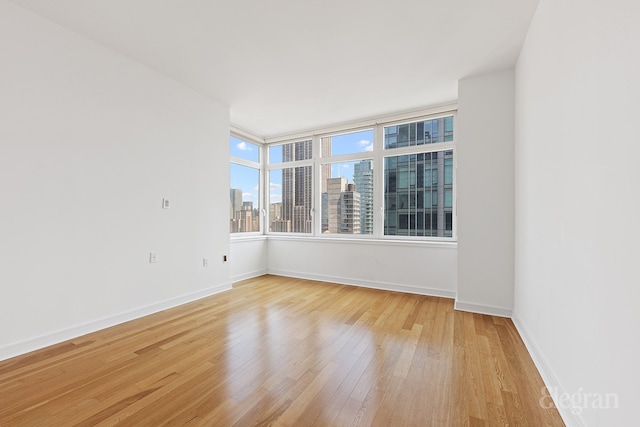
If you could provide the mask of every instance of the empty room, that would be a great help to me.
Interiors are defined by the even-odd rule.
[[[219,0],[154,1],[0,0],[0,426],[190,425],[199,426],[636,426],[638,363],[640,203],[640,147],[634,123],[640,113],[640,5],[632,1],[568,0],[239,1]]]

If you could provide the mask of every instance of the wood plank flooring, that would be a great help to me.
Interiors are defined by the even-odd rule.
[[[556,408],[544,409],[539,403],[544,385],[511,320],[456,311],[451,300],[272,276],[264,276],[237,284],[233,290],[82,337],[0,363],[0,426],[162,426],[384,426],[563,426]]]

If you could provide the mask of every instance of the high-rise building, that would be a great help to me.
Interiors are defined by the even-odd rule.
[[[271,221],[270,230],[272,232],[291,232],[291,221],[287,220],[277,219],[278,220],[273,220]]]
[[[373,179],[374,181],[372,162],[371,160],[362,160],[354,165],[354,181],[357,193],[360,193],[360,234],[373,234],[373,221],[374,217],[373,210]]]
[[[451,237],[453,221],[453,150],[391,157],[385,158],[384,186],[385,198],[385,211],[384,230],[386,235]]]
[[[271,220],[281,220],[282,218],[282,203],[271,203],[270,205],[269,216]]]
[[[243,202],[242,189],[236,189],[230,188],[230,218],[236,218],[237,212],[241,211]]]
[[[312,166],[299,166],[301,167],[284,168],[282,171],[282,220],[291,222],[291,231],[301,233],[310,233],[312,224],[311,216],[312,200],[312,187],[313,183],[312,170]],[[300,160],[312,159],[312,140],[306,140],[282,145],[282,158],[283,162],[288,162]]]
[[[260,218],[258,214],[258,209],[253,209],[253,201],[243,201],[243,194],[241,189],[230,189],[230,233],[260,231]]]
[[[360,195],[356,190],[355,184],[349,183],[342,177],[326,179],[327,185],[327,191],[322,199],[327,201],[323,206],[323,215],[327,215],[323,219],[323,223],[326,223],[326,233],[360,234]]]
[[[326,200],[327,198],[326,211],[326,219],[327,227],[327,233],[339,233],[340,227],[340,199],[342,192],[346,190],[347,182],[342,176],[337,178],[330,178],[326,180],[327,193]]]
[[[244,232],[259,231],[253,229],[254,221],[253,202],[243,202],[241,211],[238,212],[239,231]]]
[[[230,188],[230,232],[235,233],[240,231],[239,216],[242,209],[242,203],[243,205],[242,196],[242,189],[236,189]]]
[[[283,220],[283,210],[282,203],[271,203],[269,210],[270,226],[269,228],[271,232],[291,232],[291,220]]]
[[[342,192],[340,199],[340,207],[339,218],[340,228],[339,232],[347,234],[360,234],[360,220],[361,198],[360,193],[357,192],[355,184],[349,182],[345,191]]]
[[[328,233],[328,203],[327,180],[331,178],[331,163],[327,163],[320,166],[321,170],[321,233]],[[332,153],[332,137],[322,137],[320,141],[321,145],[321,157],[326,158],[330,157]]]

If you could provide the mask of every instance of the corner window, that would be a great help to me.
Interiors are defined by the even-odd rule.
[[[360,123],[352,127],[321,131],[312,131],[292,137],[274,138],[260,142],[258,138],[248,136],[248,140],[233,135],[231,139],[231,164],[230,213],[232,233],[259,232],[328,238],[372,238],[449,240],[456,236],[455,139],[455,112],[450,109],[438,109],[420,116],[408,116],[402,121],[395,117]]]
[[[261,176],[260,172],[261,168],[260,163],[261,147],[256,144],[231,136],[230,141],[230,206],[229,210],[230,220],[230,233],[241,233],[260,232],[261,228],[260,220],[261,216],[261,206],[260,202],[261,194],[260,188]]]

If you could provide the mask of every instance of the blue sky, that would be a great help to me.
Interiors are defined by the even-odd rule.
[[[347,134],[332,136],[332,155],[338,155],[360,153],[372,151],[373,147],[373,130],[366,130]],[[230,182],[231,188],[238,188],[243,190],[243,201],[253,201],[254,207],[258,207],[258,191],[259,175],[257,170],[231,163]],[[230,152],[232,156],[256,162],[260,162],[260,148],[255,145],[231,136],[230,141]],[[282,175],[281,171],[273,170],[270,175],[270,185],[271,203],[281,202]],[[358,162],[344,162],[332,164],[332,177],[344,177],[349,182],[353,182],[354,164]],[[280,146],[271,146],[270,151],[271,162],[274,164],[282,162],[282,150]]]
[[[230,139],[230,152],[231,156],[237,157],[256,162],[260,161],[259,157],[260,151],[259,146],[252,144],[231,136]]]
[[[366,130],[363,131],[340,135],[332,136],[332,155],[350,154],[371,151],[373,150],[373,130]]]

